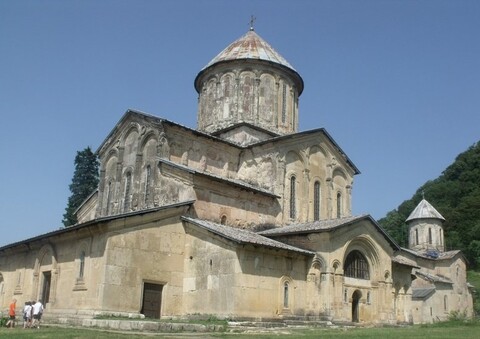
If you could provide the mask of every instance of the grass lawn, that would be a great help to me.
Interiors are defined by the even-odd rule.
[[[390,339],[419,338],[440,338],[445,339],[452,338],[480,338],[480,321],[476,321],[462,322],[457,321],[442,323],[431,325],[425,325],[396,328],[363,328],[341,329],[325,329],[321,328],[301,329],[282,328],[270,333],[165,333],[159,334],[155,333],[121,332],[107,331],[96,329],[78,328],[49,327],[45,326],[38,330],[17,328],[13,329],[0,328],[0,338],[43,338],[47,339],[54,338],[66,339],[109,338],[128,338],[145,337],[168,338],[236,338],[250,337],[259,338],[373,338],[386,338]]]

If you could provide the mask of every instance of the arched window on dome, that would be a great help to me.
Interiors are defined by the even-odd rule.
[[[359,279],[363,279],[368,280],[369,278],[369,267],[368,262],[362,253],[358,250],[354,250],[349,253],[346,258],[344,268],[345,276]]]
[[[320,220],[320,201],[321,195],[320,186],[320,182],[318,181],[317,180],[314,184],[314,195],[313,199],[314,209],[314,221],[316,221]]]

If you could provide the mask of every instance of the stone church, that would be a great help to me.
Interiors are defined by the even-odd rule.
[[[187,318],[193,315],[214,315],[220,318],[265,320],[300,319],[369,323],[422,323],[446,319],[451,311],[459,311],[471,316],[473,311],[471,286],[466,281],[466,260],[460,251],[445,251],[441,214],[424,199],[407,219],[410,230],[409,248],[402,248],[368,215],[351,215],[353,177],[360,172],[324,127],[299,132],[299,99],[304,87],[301,75],[252,28],[217,55],[199,72],[194,81],[198,97],[198,126],[192,129],[153,115],[131,110],[124,114],[97,150],[101,165],[99,186],[77,211],[78,224],[5,246],[0,248],[0,306],[3,311],[14,296],[20,306],[28,300],[43,300],[47,317],[76,319],[110,314],[155,318]]]

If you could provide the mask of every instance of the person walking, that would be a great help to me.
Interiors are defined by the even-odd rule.
[[[9,305],[9,319],[7,323],[6,322],[6,326],[13,329],[15,326],[15,316],[16,316],[15,312],[16,306],[16,301],[17,301],[14,297]]]
[[[39,329],[40,327],[40,322],[43,312],[44,308],[40,300],[33,305],[33,319],[32,328],[36,328]]]
[[[31,326],[32,308],[32,304],[30,301],[26,301],[28,302],[25,302],[25,306],[23,312],[24,325],[24,329],[27,328],[29,328]]]

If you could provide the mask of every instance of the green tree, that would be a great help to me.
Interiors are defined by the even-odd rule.
[[[71,184],[68,186],[72,194],[68,199],[68,201],[62,221],[65,227],[71,226],[77,223],[75,212],[82,203],[93,191],[97,189],[99,180],[99,162],[96,154],[88,147],[82,151],[78,151],[74,161],[75,169]]]

